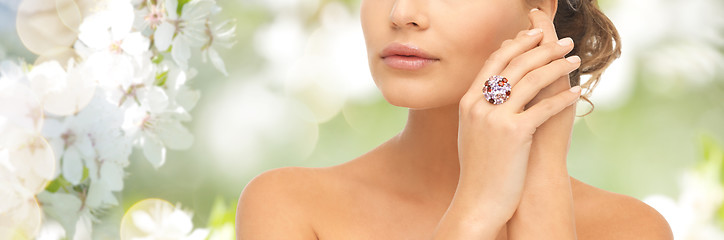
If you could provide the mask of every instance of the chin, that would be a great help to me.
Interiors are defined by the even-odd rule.
[[[431,84],[435,81],[410,83],[411,82],[404,83],[404,80],[394,79],[399,81],[387,81],[392,79],[386,79],[382,84],[381,81],[375,80],[376,83],[386,101],[392,105],[402,107],[413,109],[428,109],[441,107],[459,103],[465,92],[457,89],[451,89],[444,86],[437,86],[440,84]]]

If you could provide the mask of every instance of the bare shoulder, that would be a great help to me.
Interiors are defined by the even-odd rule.
[[[660,213],[653,208],[636,198],[603,190],[587,184],[573,178],[571,178],[571,182],[573,191],[575,206],[577,232],[580,239],[673,239],[673,235],[669,225]]]
[[[247,184],[242,192],[237,205],[236,222],[237,239],[317,239],[309,220],[310,216],[308,211],[311,198],[314,194],[319,175],[316,168],[286,167],[266,171],[258,175]]]

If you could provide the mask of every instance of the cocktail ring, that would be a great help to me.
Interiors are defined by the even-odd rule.
[[[487,101],[491,103],[496,105],[501,104],[508,100],[511,92],[511,86],[506,78],[498,75],[494,75],[489,78],[485,83],[485,85],[483,89],[484,95]]]

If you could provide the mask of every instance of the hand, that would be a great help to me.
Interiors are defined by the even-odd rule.
[[[576,239],[576,228],[571,183],[566,164],[567,155],[573,126],[575,111],[575,103],[550,118],[536,129],[531,146],[525,185],[520,203],[514,215],[507,223],[507,238],[512,239]],[[543,37],[542,44],[558,41],[558,38],[552,21],[553,17],[542,11],[531,13],[532,28],[538,28],[543,29]],[[570,82],[567,75],[561,77],[553,83],[541,90],[535,98],[528,104],[533,105],[539,100],[552,96],[563,90],[570,88]]]
[[[533,135],[538,127],[548,119],[576,101],[580,95],[580,87],[561,91],[554,95],[543,99],[526,109],[526,105],[545,87],[579,67],[581,59],[575,56],[565,59],[561,58],[573,49],[573,42],[568,38],[555,42],[542,43],[542,29],[522,30],[514,39],[504,41],[500,49],[491,54],[468,91],[462,98],[459,105],[459,124],[458,143],[461,171],[460,180],[453,204],[467,206],[475,210],[482,204],[492,205],[496,208],[485,207],[483,212],[470,211],[472,215],[481,214],[495,218],[504,224],[514,213],[521,198]],[[500,75],[507,78],[512,87],[510,99],[501,105],[493,105],[485,100],[482,91],[485,82],[491,75]]]

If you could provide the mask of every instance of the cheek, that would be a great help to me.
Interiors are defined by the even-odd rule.
[[[365,42],[370,69],[373,77],[377,71],[375,63],[377,54],[383,47],[386,38],[388,38],[387,28],[389,19],[389,11],[392,7],[393,2],[384,0],[362,0],[360,7],[360,15],[361,25]],[[378,78],[372,77],[377,83]]]
[[[384,27],[388,26],[390,10],[392,7],[393,1],[371,0],[362,0],[360,8],[360,15],[361,25],[367,48],[368,54],[374,53],[384,39],[385,34],[388,29]]]
[[[447,63],[450,72],[457,73],[459,79],[466,79],[465,85],[469,86],[482,67],[485,61],[492,52],[496,51],[504,40],[514,38],[518,32],[530,26],[525,11],[520,10],[516,4],[512,6],[500,6],[494,7],[484,6],[461,9],[446,17],[438,16],[437,19],[443,20],[446,27],[440,29],[441,41],[447,42],[447,51],[451,53]]]

